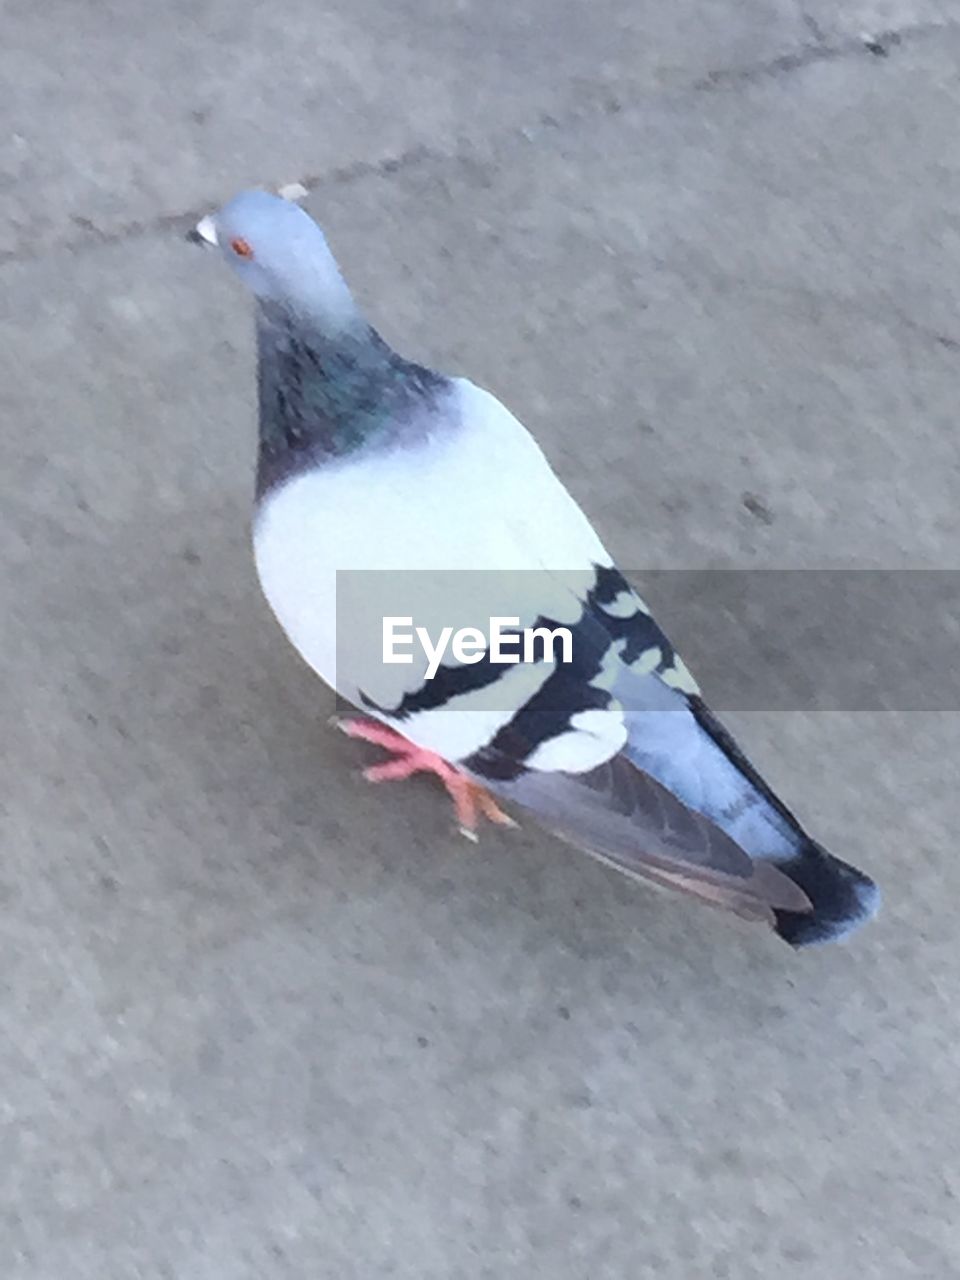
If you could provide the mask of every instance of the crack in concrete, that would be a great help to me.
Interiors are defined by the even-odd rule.
[[[74,253],[161,232],[174,231],[186,232],[202,217],[218,204],[214,198],[202,207],[159,214],[149,219],[135,219],[119,223],[108,229],[98,228],[89,218],[73,216],[71,220],[83,233],[76,237],[67,236],[51,239],[34,251],[29,248],[0,252],[0,265],[36,261],[53,252],[67,251]],[[336,167],[322,175],[304,176],[287,180],[281,185],[288,186],[298,182],[308,194],[324,185],[341,185],[373,175],[387,175],[430,158],[443,158],[447,153],[418,143],[395,155],[373,160],[363,160]],[[449,153],[451,158],[456,158],[456,153]]]
[[[510,126],[489,138],[465,141],[448,148],[420,142],[398,153],[373,160],[358,160],[318,174],[287,177],[284,185],[299,183],[308,195],[324,187],[344,185],[370,177],[388,176],[432,161],[462,163],[483,147],[508,142],[532,141],[542,132],[563,130],[592,119],[601,119],[640,105],[651,97],[720,91],[782,77],[817,64],[855,57],[888,57],[893,50],[916,41],[960,29],[960,22],[927,22],[827,43],[818,22],[804,14],[803,18],[815,42],[748,66],[721,68],[700,76],[679,89],[646,91],[626,102],[612,92],[600,101],[585,106],[573,104],[561,114],[544,112],[532,122]],[[37,247],[0,251],[0,266],[38,261],[49,254],[66,251],[74,254],[162,232],[186,231],[220,201],[215,197],[199,208],[159,214],[149,219],[134,219],[104,230],[79,214],[71,219],[83,234],[55,237]]]

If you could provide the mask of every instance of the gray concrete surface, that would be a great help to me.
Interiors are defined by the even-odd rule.
[[[420,0],[274,6],[6,3],[0,25],[0,391],[6,485],[2,510],[4,703],[0,961],[0,1273],[8,1280],[541,1277],[557,1280],[948,1277],[960,1273],[958,1061],[958,708],[934,714],[762,713],[732,717],[746,744],[826,842],[874,871],[887,893],[883,919],[846,947],[795,956],[772,938],[690,904],[647,894],[531,828],[465,847],[429,782],[373,792],[356,775],[365,752],[325,728],[329,699],[287,648],[258,596],[246,543],[254,429],[249,318],[232,282],[179,241],[186,219],[250,183],[304,178],[346,270],[383,330],[409,353],[487,382],[526,418],[625,566],[956,566],[959,528],[960,30],[936,2],[795,5],[789,0],[486,4]]]

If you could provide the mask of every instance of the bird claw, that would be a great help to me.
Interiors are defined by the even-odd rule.
[[[476,827],[480,817],[506,828],[516,828],[518,824],[500,809],[494,798],[485,788],[455,766],[435,754],[410,742],[395,730],[377,721],[366,719],[344,719],[333,715],[327,722],[350,737],[368,741],[391,753],[392,758],[364,769],[363,776],[369,782],[400,780],[418,772],[432,773],[440,779],[454,804],[458,829],[462,835],[473,843],[479,842]]]

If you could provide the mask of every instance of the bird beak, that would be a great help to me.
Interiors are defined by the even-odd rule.
[[[218,242],[216,227],[212,216],[208,215],[200,220],[193,229],[187,232],[186,239],[190,242],[202,245],[209,245],[216,246]]]

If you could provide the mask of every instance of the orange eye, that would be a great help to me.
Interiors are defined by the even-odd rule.
[[[230,245],[233,251],[239,256],[243,258],[250,259],[254,258],[254,253],[249,243],[243,238],[238,237],[230,240]]]

